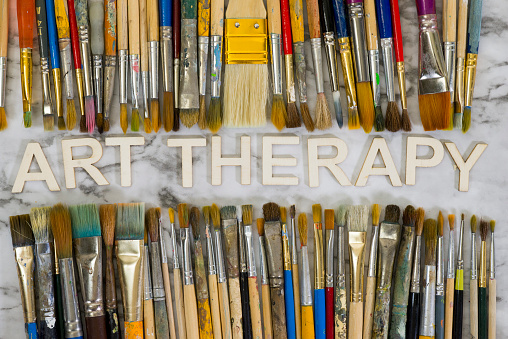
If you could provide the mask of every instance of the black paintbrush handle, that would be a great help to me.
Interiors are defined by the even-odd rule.
[[[330,0],[319,0],[319,7],[321,27],[322,33],[329,32],[334,32],[335,28],[334,27],[334,18],[331,5]]]
[[[119,320],[117,310],[116,308],[107,308],[106,311],[106,326],[108,334],[108,339],[119,339],[121,338],[120,333]]]
[[[47,23],[46,8],[45,0],[35,0],[36,10],[36,15],[37,27],[39,42],[39,51],[40,57],[48,59],[50,55],[49,52],[49,44]]]
[[[37,327],[38,339],[51,339],[58,338],[58,327],[54,326],[50,328],[45,320],[39,320],[37,323]]]
[[[406,339],[419,339],[419,323],[420,297],[420,293],[416,293],[410,292],[408,305],[406,335]]]
[[[455,289],[454,294],[454,298],[453,321],[453,328],[452,337],[455,338],[462,338],[463,315],[463,297],[464,291]]]
[[[479,298],[478,302],[479,314],[479,326],[478,337],[482,339],[484,338],[488,338],[488,310],[487,291],[487,287],[479,287],[478,292]]]
[[[248,272],[240,272],[240,285],[242,304],[242,322],[244,339],[252,339],[253,337],[251,323],[250,306],[249,301],[248,278]]]
[[[60,275],[55,273],[54,278],[55,294],[56,310],[57,316],[56,323],[56,327],[58,330],[58,338],[60,339],[64,339],[65,337],[64,320],[63,308],[63,304],[61,292],[61,286]]]

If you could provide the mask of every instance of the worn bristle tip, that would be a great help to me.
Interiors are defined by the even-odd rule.
[[[286,127],[289,128],[296,128],[301,126],[301,121],[296,104],[297,103],[291,102],[287,104],[287,116]]]
[[[97,120],[96,122],[99,133],[102,133],[104,129],[104,114],[102,113],[98,113],[97,116]]]
[[[379,204],[373,204],[372,209],[372,224],[375,226],[379,225],[380,215],[380,208]]]
[[[450,113],[450,92],[440,92],[442,93],[424,94],[420,94],[418,97],[421,120],[425,131],[440,130],[447,129],[449,125]]]
[[[357,88],[358,108],[360,124],[366,133],[370,133],[372,129],[375,115],[374,107],[373,102],[373,97],[370,82],[357,82]]]
[[[347,206],[343,205],[341,205],[337,208],[336,213],[336,220],[338,225],[341,226],[345,226],[346,222],[347,208],[348,210]],[[379,223],[379,220],[378,221]]]
[[[496,222],[495,220],[491,220],[490,223],[490,228],[492,233],[494,233]]]
[[[424,221],[424,229],[425,251],[425,265],[430,265],[435,266],[436,247],[437,243],[437,238],[436,221],[433,219],[428,219]]]
[[[312,132],[315,128],[314,123],[310,114],[309,108],[307,102],[302,102],[301,101],[300,106],[302,117],[303,122],[307,130],[307,131]]]
[[[63,116],[57,118],[57,126],[58,130],[65,130],[67,129],[64,118]],[[53,120],[52,118],[51,120]],[[51,122],[50,123],[51,125]],[[52,130],[52,127],[51,128]]]
[[[386,117],[386,129],[392,132],[396,132],[400,130],[401,128],[400,114],[398,110],[398,107],[396,103],[392,101],[390,101],[387,106]]]
[[[403,213],[403,225],[408,226],[414,227],[415,225],[416,216],[416,212],[415,208],[411,205],[407,205]]]
[[[281,221],[282,223],[286,223],[287,219],[287,211],[286,207],[282,206],[280,208]]]
[[[388,205],[385,210],[385,220],[389,222],[396,223],[400,222],[399,221],[400,215],[400,208],[396,205]]]
[[[71,216],[72,226],[72,235],[74,239],[81,238],[101,236],[100,219],[98,210],[96,204],[83,204],[81,205],[77,205],[69,206],[69,211]]]
[[[481,241],[486,241],[487,236],[488,232],[488,222],[484,220],[481,220],[480,223],[480,233]]]
[[[220,211],[219,207],[215,204],[212,204],[211,211],[211,219],[215,230],[219,230],[220,228],[220,220],[221,218]]]
[[[449,214],[448,217],[448,219],[450,230],[454,230],[455,226],[455,215],[453,214]]]
[[[67,130],[73,130],[76,124],[76,113],[74,99],[67,99],[67,106],[66,104],[67,112]]]
[[[210,225],[210,206],[204,206],[202,209],[203,216],[205,225]]]
[[[141,240],[144,238],[145,220],[145,203],[126,203],[126,204],[117,204],[117,212],[115,234],[116,240]]]
[[[47,115],[44,115],[43,119],[43,123],[44,131],[53,131],[54,127],[54,116],[51,114]],[[58,126],[60,130],[60,121],[59,122],[58,120]],[[63,123],[64,127],[65,130],[65,123]],[[60,119],[60,118],[64,119],[61,117],[58,118]]]
[[[131,114],[131,131],[137,132],[138,130],[139,132],[140,117],[138,108],[133,108]]]
[[[101,232],[106,246],[112,246],[114,242],[115,231],[116,215],[116,206],[113,204],[106,204],[99,207],[99,213],[101,225]]]
[[[120,104],[120,125],[125,135],[126,132],[128,127],[127,112],[127,105],[125,104]]]
[[[178,108],[174,108],[173,121],[173,125],[172,130],[175,131],[179,131],[180,127],[180,109]]]
[[[325,229],[328,230],[334,230],[334,220],[335,214],[333,209],[325,209],[324,213],[325,217]]]
[[[382,113],[381,106],[375,106],[375,113],[374,128],[376,132],[379,132],[384,131],[385,125],[385,121]]]
[[[103,131],[106,132],[110,130],[110,122],[109,118],[105,118],[104,120],[104,124]]]
[[[188,208],[187,204],[183,203],[182,203],[178,205],[178,210],[179,224],[180,228],[187,228],[189,225],[189,219]]]
[[[296,214],[296,210],[295,205],[291,205],[290,208],[290,218],[293,219],[294,219]]]
[[[257,228],[259,236],[264,236],[264,228],[265,220],[262,218],[258,218],[257,221]]]
[[[237,217],[237,213],[236,206],[235,206],[229,205],[231,206],[225,206],[220,209],[220,216],[222,220],[236,219]]]
[[[4,107],[0,107],[0,131],[3,130],[5,130],[7,127],[7,122],[5,109]]]
[[[281,94],[278,94],[273,96],[272,108],[271,113],[271,120],[274,126],[280,131],[286,126],[287,114],[286,108]]]
[[[418,208],[416,212],[416,218],[415,222],[416,228],[416,233],[418,236],[422,235],[423,230],[423,226],[425,214],[425,212],[423,208]]]
[[[319,223],[321,222],[322,214],[322,209],[320,204],[313,204],[312,206],[313,222],[315,223]]]
[[[159,226],[159,220],[157,210],[156,208],[150,208],[146,213],[145,219],[146,223],[146,227],[150,236],[150,241],[153,242],[158,242],[159,238],[159,234],[158,230]]]
[[[253,206],[251,205],[243,205],[242,207],[243,221],[245,225],[251,225],[252,223],[252,218]]]
[[[31,228],[30,217],[27,213],[23,215],[10,216],[10,224],[12,243],[13,247],[15,248],[19,247],[32,246],[34,245],[34,235]]]
[[[357,106],[353,106],[348,108],[348,128],[351,130],[359,129],[360,127],[360,122],[359,118],[358,107]]]
[[[437,228],[438,234],[441,238],[443,236],[444,232],[444,221],[443,216],[440,210],[438,217]]]
[[[471,218],[470,223],[471,231],[472,233],[476,233],[477,229],[477,220],[476,215],[473,215]]]
[[[176,222],[175,221],[175,212],[173,208],[168,208],[168,212],[171,224],[172,223]]]
[[[58,204],[53,206],[50,216],[50,221],[55,242],[55,249],[57,256],[59,259],[72,257],[72,241],[71,218],[68,208],[62,204]]]
[[[150,110],[151,118],[152,120],[147,119],[150,127],[152,129],[156,132],[158,131],[160,124],[159,107],[159,103],[158,99],[152,99],[150,102]],[[145,126],[145,131],[146,131],[146,127]],[[151,133],[149,132],[147,132],[147,133]]]
[[[403,109],[402,112],[402,129],[406,132],[410,132],[412,129],[412,127],[409,115],[407,109]]]
[[[86,123],[87,129],[90,134],[94,132],[95,126],[95,105],[93,96],[89,97],[85,97],[85,105]]]
[[[24,127],[27,128],[31,127],[32,123],[32,120],[31,111],[28,111],[23,113],[23,119]]]
[[[300,238],[301,246],[306,246],[307,244],[307,240],[308,232],[307,227],[308,229],[307,219],[307,215],[304,213],[300,213],[298,217],[298,229]]]
[[[221,128],[222,124],[222,119],[221,106],[220,97],[212,97],[210,101],[209,112],[208,110],[207,119],[207,125],[209,129],[212,133],[216,133]]]
[[[174,121],[174,111],[173,92],[164,92],[163,97],[163,108],[164,130],[167,132],[171,131],[173,127]],[[154,116],[153,112],[154,107],[152,107],[152,124],[153,130],[157,133],[159,129],[160,123],[160,119],[159,115]],[[157,106],[157,113],[159,106],[158,100],[155,104],[152,100],[152,106],[155,105]]]
[[[143,121],[144,129],[144,130],[146,134],[150,134],[152,130],[151,127],[151,122],[149,118],[144,118],[144,123]]]
[[[187,128],[191,128],[193,126],[198,122],[199,116],[199,109],[197,108],[193,108],[189,109],[180,109],[180,119],[183,125],[187,127]]]
[[[343,126],[343,119],[342,108],[340,100],[340,92],[338,91],[334,91],[336,92],[332,92],[333,99],[335,112],[336,116],[336,120],[339,128],[342,128]]]
[[[368,211],[369,209],[367,205],[360,205],[356,206],[350,206],[347,212],[347,224],[349,228],[349,231],[354,232],[366,232],[368,225],[368,215],[369,217]]]
[[[206,117],[206,100],[204,95],[200,95],[199,100],[199,111],[198,124],[199,128],[203,130],[207,128]]]
[[[51,207],[39,207],[30,209],[30,220],[33,233],[36,243],[49,243],[53,241],[53,238],[50,226],[50,221]]]
[[[200,215],[199,208],[195,207],[192,207],[190,213],[190,218],[189,218],[194,239],[199,240],[200,233],[199,232],[199,217]]]
[[[462,132],[465,133],[469,130],[471,123],[471,107],[466,106],[464,109],[462,124]]]
[[[264,204],[262,209],[263,211],[264,220],[268,222],[271,221],[279,221],[280,219],[280,212],[279,205],[273,202],[269,202],[269,203]]]
[[[315,127],[320,130],[325,130],[332,127],[331,113],[324,93],[318,93],[317,97],[315,113]]]

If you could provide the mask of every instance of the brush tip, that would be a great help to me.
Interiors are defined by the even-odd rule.
[[[333,209],[325,209],[324,213],[325,219],[325,229],[328,230],[334,230],[335,223],[334,222],[335,213]]]
[[[54,127],[54,118],[53,114],[47,114],[43,116],[43,123],[44,131],[53,131]],[[64,119],[62,118],[64,117],[59,117],[58,120],[58,127],[60,130],[60,118]],[[65,123],[63,123],[64,127],[65,130]]]
[[[113,204],[104,204],[99,207],[99,214],[101,226],[101,232],[106,246],[112,246],[114,242],[115,231],[116,215],[116,206]]]
[[[207,121],[207,125],[209,129],[212,133],[217,133],[220,128],[221,128],[222,124],[222,117],[220,97],[212,97],[210,101],[209,112],[208,110]]]
[[[491,234],[492,233],[494,233],[496,222],[495,220],[491,220],[490,223]]]
[[[291,205],[290,208],[290,218],[293,219],[295,218],[296,213],[296,209],[295,205]]]
[[[124,204],[118,204],[116,210],[116,221],[115,234],[116,240],[141,240],[144,238],[145,222],[145,203],[126,203]]]
[[[450,112],[450,92],[439,92],[441,93],[423,94],[418,95],[419,107],[422,124],[425,131],[442,130],[449,128]]]
[[[349,231],[356,232],[367,232],[369,214],[368,213],[369,209],[367,205],[359,205],[357,206],[350,206],[347,212],[347,224],[349,228]]]
[[[152,131],[151,126],[151,122],[149,118],[144,118],[144,123],[143,121],[144,129],[144,130],[146,134],[150,134]]]
[[[174,108],[173,123],[173,125],[172,130],[176,132],[177,131],[179,131],[180,127],[180,109],[178,108]]]
[[[477,219],[476,215],[473,215],[471,218],[470,224],[471,230],[472,233],[476,233],[477,229]]]
[[[442,237],[443,236],[444,228],[444,220],[443,215],[441,211],[439,211],[437,226],[438,231],[438,235]]]
[[[396,205],[388,205],[385,210],[385,220],[389,222],[396,223],[398,223],[400,218],[400,208]]]
[[[416,216],[416,212],[415,208],[411,205],[407,205],[403,213],[403,224],[406,226],[414,227],[415,225]]]
[[[178,210],[179,224],[180,228],[188,228],[189,224],[189,219],[188,208],[187,204],[183,203],[179,204],[178,205]]]
[[[280,211],[281,221],[282,223],[286,223],[287,219],[287,210],[285,206],[280,206]]]
[[[67,108],[67,126],[66,124],[67,130],[73,130],[76,124],[76,113],[74,99],[67,99],[66,110]]]
[[[95,108],[94,97],[92,96],[88,96],[86,97],[85,98],[85,107],[86,125],[88,132],[88,133],[92,134],[95,128]]]
[[[449,214],[448,217],[448,219],[450,230],[454,230],[455,226],[455,215],[453,214]]]
[[[120,125],[125,135],[128,127],[127,114],[127,104],[123,103],[121,103],[120,106]]]
[[[140,117],[138,108],[133,108],[131,114],[131,131],[135,131],[135,132],[139,131]]]
[[[380,215],[380,208],[379,204],[373,204],[372,207],[372,222],[373,226],[377,226],[379,225]]]
[[[296,103],[292,102],[288,102],[287,105],[287,116],[286,127],[289,128],[296,128],[301,127],[301,121]]]
[[[150,100],[150,112],[151,122],[150,119],[144,119],[146,124],[146,120],[150,120],[150,129],[154,128],[153,129],[154,132],[157,133],[160,127],[159,103],[159,102],[157,98]],[[165,102],[163,102],[164,106]]]
[[[12,243],[14,248],[21,247],[29,246],[33,246],[35,242],[30,220],[29,214],[19,215],[9,217]]]
[[[366,133],[370,133],[372,129],[374,121],[375,113],[373,101],[373,97],[370,82],[358,82],[357,85],[358,110],[359,114],[360,123]]]
[[[79,128],[81,133],[87,133],[86,119],[86,115],[81,115]]]
[[[173,92],[164,92],[163,97],[163,116],[164,129],[167,133],[172,130],[174,122],[174,103]],[[159,129],[161,119],[159,115],[159,104],[158,100],[152,100],[152,123],[154,132],[157,133]],[[153,115],[155,111],[158,115]]]
[[[103,131],[106,132],[110,130],[110,122],[109,118],[105,118],[104,120],[104,124]]]
[[[384,131],[385,127],[385,121],[382,113],[381,106],[378,105],[374,107],[375,113],[374,124],[374,128],[376,132],[379,132]]]
[[[407,109],[402,109],[402,127],[403,131],[408,132],[412,131],[412,127],[409,115]]]
[[[322,208],[320,204],[313,204],[312,206],[313,222],[316,223],[321,223]]]
[[[98,210],[96,204],[83,204],[77,205],[69,206],[69,211],[71,216],[72,228],[72,236],[74,239],[90,237],[94,237],[101,236],[100,219]]]
[[[388,131],[395,132],[399,131],[401,128],[400,113],[399,113],[397,104],[393,101],[389,101],[387,106],[386,117],[386,127]]]
[[[273,202],[269,202],[269,203],[264,204],[262,208],[263,214],[265,221],[269,222],[270,221],[280,221],[280,212],[279,205]]]
[[[210,225],[210,206],[204,206],[202,209],[203,218],[204,218],[205,225]]]
[[[489,228],[487,221],[486,221],[482,219],[480,222],[480,233],[481,241],[486,241],[487,236],[488,232],[488,226]]]
[[[313,132],[315,128],[314,123],[310,114],[309,108],[307,102],[300,102],[300,108],[303,122],[308,132]]]
[[[53,241],[52,233],[50,227],[50,221],[51,207],[39,207],[30,209],[30,220],[34,238],[36,243],[49,243]]]
[[[317,96],[316,106],[315,113],[315,127],[320,130],[325,130],[331,128],[332,124],[331,119],[331,113],[324,93],[318,93]]]
[[[63,116],[61,116],[57,118],[57,126],[58,130],[66,130],[66,126],[65,121]],[[52,116],[51,119],[48,117],[48,122],[51,126],[48,126],[49,129],[47,130],[53,130],[54,121]],[[44,121],[45,127],[45,131],[46,129],[46,120],[45,120]],[[47,118],[45,115],[44,118],[45,119]]]
[[[150,241],[153,242],[158,242],[159,240],[159,216],[156,208],[151,208],[146,211],[145,219],[146,227],[150,236]]]
[[[172,223],[176,222],[175,221],[175,212],[173,208],[168,208],[168,212],[171,224]]]
[[[252,218],[253,206],[251,205],[242,205],[242,209],[243,221],[245,225],[251,225],[252,223]]]
[[[236,206],[230,205],[229,206],[225,206],[220,209],[220,218],[223,220],[237,219],[237,213]]]
[[[435,260],[437,240],[437,236],[436,221],[433,219],[428,219],[424,221],[424,229],[425,251],[425,265],[435,265]]]
[[[7,121],[5,109],[4,107],[0,107],[0,131],[5,130],[7,127]]]
[[[348,209],[346,205],[341,205],[337,208],[336,213],[336,221],[339,226],[345,226],[346,222],[347,209]],[[379,222],[379,216],[378,218],[378,224]]]
[[[298,217],[298,229],[300,238],[301,246],[305,246],[307,245],[308,231],[307,215],[304,213],[300,213]]]
[[[199,229],[199,219],[200,215],[199,208],[198,208],[194,206],[194,207],[191,208],[189,220],[191,225],[191,229],[193,234],[194,240],[199,240],[200,236]]]
[[[203,130],[207,128],[206,117],[206,98],[204,95],[200,95],[199,100],[199,112],[198,123],[198,127]]]
[[[96,121],[98,132],[102,134],[104,130],[104,114],[102,113],[97,113],[97,121]]]
[[[359,129],[360,127],[360,121],[359,117],[358,108],[357,106],[353,106],[348,108],[348,128],[351,130]]]
[[[471,107],[469,106],[465,106],[464,109],[462,123],[462,132],[465,133],[469,130],[471,123]]]
[[[416,221],[415,219],[416,232],[417,236],[421,236],[423,231],[423,224],[424,222],[425,212],[423,208],[418,208],[416,212]]]
[[[216,230],[220,230],[220,221],[221,217],[220,215],[220,211],[219,207],[215,204],[212,204],[211,209],[211,217],[214,229]]]
[[[257,221],[257,228],[259,236],[264,236],[264,230],[265,220],[262,218],[258,218]]]
[[[32,116],[31,111],[28,111],[23,113],[23,119],[24,127],[26,128],[30,128],[32,124]]]
[[[342,128],[343,126],[343,117],[342,108],[340,100],[340,92],[338,91],[334,91],[336,92],[332,92],[333,101],[334,103],[334,107],[336,115],[336,120],[339,128]]]
[[[282,94],[275,94],[274,93],[273,98],[271,113],[271,120],[274,126],[280,131],[286,126],[287,114],[285,104],[283,99]]]
[[[193,126],[198,122],[199,116],[199,108],[190,108],[188,109],[180,109],[180,119],[183,125],[187,127],[187,128],[191,128]]]
[[[55,242],[55,251],[59,259],[64,258],[72,258],[72,241],[71,218],[70,213],[67,207],[60,203],[54,205],[51,211],[50,218],[50,222]]]

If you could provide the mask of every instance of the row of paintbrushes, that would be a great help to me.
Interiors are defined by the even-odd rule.
[[[288,226],[286,208],[273,203],[263,205],[264,219],[256,220],[259,237],[261,289],[257,285],[256,258],[253,244],[252,205],[217,207],[203,207],[204,225],[200,225],[200,210],[195,206],[189,212],[186,203],[178,206],[180,237],[176,236],[174,209],[169,209],[173,264],[174,288],[170,290],[170,279],[159,208],[148,209],[145,217],[144,204],[88,205],[33,208],[30,214],[11,217],[11,231],[20,282],[26,327],[30,337],[66,338],[83,337],[73,264],[75,257],[84,306],[87,338],[118,338],[120,334],[117,310],[113,249],[117,261],[124,311],[125,338],[152,337],[167,338],[208,338],[260,338],[308,338],[404,338],[462,338],[463,282],[464,271],[463,254],[464,216],[461,221],[457,264],[455,268],[454,231],[454,215],[449,216],[450,233],[448,268],[445,285],[443,245],[444,221],[441,212],[437,221],[424,218],[424,210],[407,206],[403,215],[403,224],[399,224],[400,208],[389,204],[380,224],[380,206],[373,205],[369,262],[365,295],[363,291],[365,254],[367,246],[369,211],[368,206],[341,206],[336,210],[324,210],[325,228],[323,233],[321,205],[312,206],[314,241],[314,294],[312,289],[309,265],[307,215],[301,212],[297,220],[295,205],[290,207],[290,222]],[[471,218],[471,278],[470,282],[471,336],[480,338],[495,338],[495,305],[496,293],[494,243],[495,222],[491,221],[490,286],[487,311],[487,221],[480,221],[481,248],[479,285],[477,272],[476,241],[476,216]],[[345,248],[349,244],[350,290],[347,294]],[[422,234],[425,242],[424,281],[420,286]],[[105,272],[102,272],[102,252],[101,229],[106,253]],[[299,231],[301,260],[298,260],[296,223]],[[180,260],[179,243],[184,255]],[[205,251],[208,266],[205,270]],[[105,285],[105,304],[102,299]]]

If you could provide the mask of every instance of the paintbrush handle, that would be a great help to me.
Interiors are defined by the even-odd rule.
[[[229,300],[227,282],[219,283],[218,295],[219,297],[219,303],[221,314],[221,322],[222,326],[223,338],[228,339],[232,339],[231,324],[231,317]]]
[[[317,38],[321,38],[320,23],[319,10],[318,1],[316,0],[308,0],[306,1],[307,7],[308,21],[309,27],[309,31],[311,39]]]
[[[345,275],[339,275],[337,278],[335,301],[335,339],[347,339],[347,293],[346,288]]]
[[[213,339],[214,337],[213,333],[211,316],[210,305],[208,298],[207,298],[197,300],[198,305],[199,325],[199,339]]]
[[[457,58],[465,59],[466,55],[467,26],[468,26],[467,20],[468,16],[468,0],[459,0],[458,13],[457,41],[456,50]]]
[[[223,36],[224,32],[224,0],[215,0],[211,2],[211,15],[210,19],[211,23],[211,35]]]
[[[164,287],[166,299],[166,304],[167,314],[169,326],[170,338],[176,338],[176,331],[174,319],[173,306],[172,296],[170,284],[170,278],[168,266],[167,262],[163,262],[161,266],[162,266],[163,279],[164,283]]]
[[[265,339],[272,339],[273,337],[272,315],[271,308],[271,297],[270,288],[268,284],[262,284],[262,299],[263,319]]]
[[[267,0],[268,20],[268,33],[271,34],[282,34],[281,21],[281,9],[280,0]]]
[[[467,38],[466,53],[478,54],[479,43],[480,37],[481,28],[482,8],[483,0],[471,0],[469,4],[469,12],[467,34]]]
[[[294,295],[294,307],[295,313],[296,335],[296,339],[302,339],[301,310],[300,295],[299,278],[299,273],[298,264],[292,264],[293,291]],[[296,257],[296,252],[292,254]]]
[[[452,338],[462,338],[463,313],[463,293],[464,293],[462,289],[455,289],[454,294],[454,301],[453,324],[453,329]],[[489,323],[492,316],[489,312]],[[489,292],[489,301],[491,296]]]
[[[87,27],[89,26],[88,19],[88,11],[87,0],[74,0],[74,7],[76,15],[77,22],[77,26],[80,27]]]
[[[210,0],[198,0],[198,36],[208,37],[210,34],[210,21],[211,17]]]
[[[247,272],[240,272],[240,284],[242,307],[242,317],[243,335],[244,339],[252,339],[252,331],[250,309],[249,299],[248,274]]]
[[[420,306],[420,293],[410,292],[408,306],[408,310],[406,330],[406,339],[417,339],[419,336],[418,330],[419,332]]]
[[[232,338],[235,339],[241,339],[243,336],[242,313],[242,303],[240,286],[240,282],[239,278],[230,278],[228,279],[229,291],[230,315]]]
[[[113,251],[112,246],[105,246],[106,258],[105,271],[104,275],[105,281],[105,302],[107,319],[108,339],[115,339],[120,337],[119,328],[117,309],[116,300],[116,294],[115,275],[113,263]]]
[[[47,23],[46,7],[45,0],[36,0],[35,2],[36,10],[36,14],[37,28],[39,44],[39,53],[41,58],[48,59],[50,55],[49,48],[48,30]]]
[[[292,46],[291,22],[290,16],[289,9],[289,0],[281,0],[281,13],[282,21],[283,41],[284,55],[293,55]]]
[[[315,332],[316,338],[321,339],[326,339],[326,312],[325,289],[314,289],[314,298]]]
[[[71,40],[72,48],[73,59],[74,63],[74,67],[76,70],[81,69],[81,61],[80,48],[79,37],[78,33],[76,15],[73,0],[67,0],[68,13],[69,17],[69,23]],[[81,113],[84,114],[84,112]]]
[[[334,316],[334,302],[335,298],[334,293],[334,288],[332,287],[326,287],[325,289],[326,307],[326,338],[328,339],[332,339],[335,337]]]
[[[58,32],[58,38],[63,39],[70,38],[70,33],[69,22],[67,14],[67,11],[64,0],[54,0],[55,11],[55,15]]]
[[[118,320],[119,318],[116,308],[106,308],[107,338],[110,339],[120,339],[120,329]]]
[[[117,17],[116,4],[116,0],[104,0],[104,9],[105,13],[104,18],[104,36],[105,54],[108,56],[116,56],[117,44],[116,28],[117,24],[116,21]]]
[[[0,57],[7,57],[8,35],[9,18],[8,11],[8,0],[0,0]]]
[[[129,32],[128,36],[129,46],[129,55],[140,55],[140,29],[139,14],[140,10],[139,5],[139,0],[128,0],[128,16]]]
[[[371,338],[372,334],[374,307],[376,300],[375,294],[376,292],[376,277],[367,276],[367,281],[365,293],[365,308],[364,312],[363,333],[363,338],[367,339]]]
[[[165,300],[154,300],[153,303],[154,312],[155,316],[154,317],[155,321],[156,337],[159,338],[170,338],[170,333],[168,321],[168,317],[166,304]]]
[[[178,338],[186,339],[186,330],[185,326],[186,322],[185,315],[185,311],[183,299],[183,294],[181,273],[181,269],[174,269],[174,275],[173,273],[174,278],[175,300],[176,317],[177,321],[178,334]],[[196,326],[197,328],[197,323]]]
[[[387,284],[382,287],[378,287],[376,291],[376,299],[374,313],[374,317],[375,321],[373,325],[372,336],[374,338],[388,338],[389,331],[389,327],[390,307],[389,309],[391,298],[391,284]]]
[[[158,4],[157,0],[146,0],[147,15],[148,37],[148,41],[159,41],[159,15]]]
[[[286,315],[287,333],[289,339],[296,339],[296,325],[294,304],[293,281],[292,274],[292,270],[284,270],[284,293],[286,309]]]
[[[155,334],[155,330],[154,311],[153,299],[143,300],[143,318],[144,334],[144,338],[156,338]]]
[[[271,306],[272,320],[272,324],[273,328],[274,338],[281,339],[286,339],[288,338],[286,322],[286,309],[284,297],[284,290],[282,286],[278,286],[276,287],[270,287]]]
[[[33,48],[33,32],[35,20],[35,1],[17,0],[17,15],[18,23],[19,45],[20,49],[27,48]]]
[[[129,46],[129,40],[128,11],[127,0],[117,0],[117,16],[118,46],[118,50],[128,50]]]
[[[263,339],[263,330],[262,325],[259,292],[257,281],[257,277],[253,276],[248,278],[249,301],[250,307],[250,311],[252,327],[252,338],[257,339]]]
[[[173,0],[173,21],[172,19],[173,27],[173,52],[175,60],[180,58],[180,51],[181,31],[180,29],[181,25],[181,4],[180,0]]]
[[[181,20],[190,19],[197,19],[197,0],[181,0]]]
[[[367,50],[378,50],[378,30],[376,16],[376,7],[375,0],[365,0],[364,3],[365,22],[365,26],[367,42]]]
[[[335,32],[334,21],[330,0],[319,0],[320,8],[320,17],[321,29],[323,33],[328,32]]]
[[[452,339],[453,316],[454,300],[454,278],[449,278],[446,280],[445,303],[445,339]]]
[[[197,303],[195,290],[194,283],[189,285],[184,285],[183,290],[184,295],[185,313],[185,323],[187,335],[187,338],[199,338],[199,325],[197,311]]]
[[[403,42],[401,30],[401,26],[399,10],[399,4],[398,0],[390,0],[390,4],[392,20],[393,28],[393,35],[395,55],[396,62],[404,62],[403,46]]]
[[[104,53],[105,40],[104,27],[104,0],[88,0],[89,5],[90,17],[90,42],[91,51],[93,55],[103,55]]]
[[[136,339],[143,338],[144,330],[143,325],[143,321],[138,321],[134,322],[124,322],[125,333],[124,338],[125,339]]]
[[[363,327],[363,302],[350,302],[349,325],[349,334],[348,339],[362,339]]]
[[[442,15],[443,21],[443,42],[456,42],[457,8],[457,0],[443,0],[443,11]]]
[[[308,305],[310,306],[302,306],[301,310],[302,314],[302,337],[306,339],[315,339],[314,318],[313,309],[312,305]]]
[[[496,283],[496,279],[490,279],[489,284],[489,307],[488,334],[488,339],[495,339],[496,337],[496,306],[497,298]]]
[[[64,317],[63,304],[61,283],[59,274],[55,274],[53,280],[54,278],[55,294],[56,319],[56,326],[58,329],[58,338],[65,338]]]
[[[380,37],[381,39],[388,38],[392,38],[393,33],[391,15],[390,4],[390,0],[375,0],[376,8],[377,19]]]
[[[146,0],[139,0],[138,5],[139,3],[139,19],[140,31],[139,29],[140,46],[141,72],[145,72],[149,71],[149,66],[148,38],[147,10],[146,4]],[[143,96],[150,96],[150,93],[143,93]]]
[[[471,339],[478,339],[478,280],[472,278],[470,281],[470,318],[470,329]]]
[[[346,11],[344,1],[340,0],[332,0],[333,12],[334,12],[335,26],[336,34],[338,39],[348,37],[350,33],[348,32],[349,28],[347,22],[346,15]]]
[[[479,328],[478,338],[485,339],[483,338],[488,338],[488,308],[487,291],[487,287],[479,287],[478,292],[478,306],[479,324],[478,328]]]
[[[48,36],[50,52],[51,62],[51,68],[60,68],[60,60],[58,39],[58,35],[56,22],[55,17],[55,4],[53,0],[45,0],[46,4],[47,21],[48,29]]]
[[[438,339],[443,339],[444,337],[444,333],[445,305],[445,301],[444,296],[440,295],[436,295],[435,299],[436,309],[436,334],[435,338]]]
[[[86,325],[87,337],[92,338],[102,339],[106,339],[108,338],[106,324],[106,317],[107,316],[103,315],[102,316],[92,317],[86,317],[85,320]]]
[[[418,16],[427,15],[436,15],[435,0],[416,0],[417,10]]]
[[[214,338],[222,338],[221,317],[220,302],[218,288],[217,279],[217,275],[208,275],[209,290],[210,304],[211,308],[212,324]]]
[[[304,42],[304,27],[303,4],[303,0],[289,0],[290,13],[291,21],[292,35],[293,43]]]

